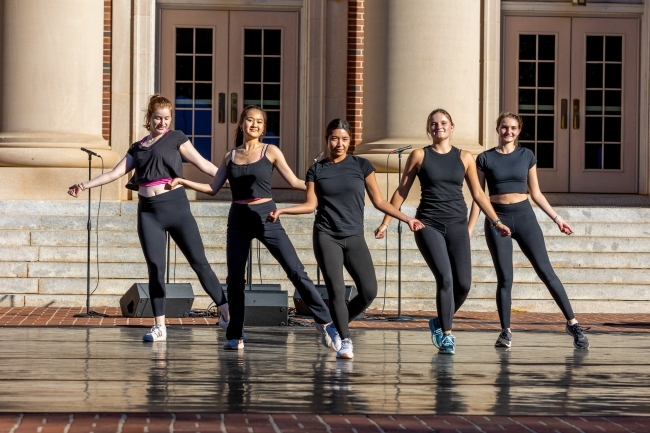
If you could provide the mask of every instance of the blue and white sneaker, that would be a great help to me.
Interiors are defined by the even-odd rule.
[[[221,315],[219,316],[218,325],[226,332],[229,325],[229,321],[225,321],[225,319]],[[242,339],[244,342],[247,341],[247,334],[244,332],[242,332]]]
[[[429,327],[431,331],[432,335],[431,336],[432,342],[436,348],[440,348],[442,343],[443,333],[440,321],[438,317],[436,317],[429,320]]]
[[[451,355],[455,354],[455,337],[451,334],[444,334],[442,340],[439,350],[439,354],[451,354]]]
[[[336,357],[339,359],[353,359],[354,356],[353,351],[353,345],[350,339],[346,338],[342,340],[340,350],[338,350]]]
[[[232,340],[227,340],[223,347],[226,350],[240,350],[244,349],[244,343],[243,339],[230,339]]]
[[[161,341],[165,341],[167,335],[166,331],[166,327],[159,324],[155,324],[150,330],[150,331],[143,336],[143,341],[150,342]]]
[[[321,337],[321,341],[322,345],[328,348],[332,348],[333,343],[331,338],[328,333],[326,329],[327,324],[320,324],[314,321],[314,325],[316,329],[319,333]]]
[[[341,349],[342,342],[337,330],[334,324],[330,322],[325,328],[332,342],[330,347],[336,351],[340,351]]]

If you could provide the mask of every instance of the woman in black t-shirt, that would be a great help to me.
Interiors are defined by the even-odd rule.
[[[308,171],[306,178],[307,191],[305,204],[274,210],[269,216],[274,221],[282,214],[307,214],[317,210],[313,233],[313,243],[316,260],[323,273],[329,296],[333,325],[327,325],[327,331],[332,339],[338,358],[353,359],[353,349],[348,326],[349,321],[365,310],[375,298],[377,293],[377,282],[372,259],[363,234],[364,196],[366,190],[374,206],[379,210],[407,223],[413,232],[424,227],[421,222],[402,213],[383,199],[375,178],[374,168],[368,160],[347,153],[350,142],[350,127],[347,121],[335,118],[328,126],[325,136],[329,157],[315,163]],[[344,266],[356,284],[359,293],[345,306]]]
[[[139,238],[148,268],[149,280],[149,291],[155,323],[151,330],[142,338],[146,341],[161,341],[166,339],[165,312],[165,285],[164,281],[166,232],[170,234],[196,273],[203,288],[219,308],[221,315],[220,323],[229,320],[228,304],[220,284],[205,256],[205,252],[196,222],[190,211],[189,203],[183,187],[168,191],[166,185],[173,177],[183,177],[182,157],[205,173],[214,176],[217,171],[217,167],[202,157],[182,132],[170,130],[173,108],[169,99],[154,94],[149,101],[144,125],[151,133],[139,142],[133,143],[124,158],[110,171],[89,181],[70,186],[68,193],[76,198],[82,190],[113,182],[135,168],[135,173],[127,187],[138,191],[138,201],[137,225]]]
[[[512,238],[498,238],[488,225],[485,226],[485,237],[497,274],[497,290],[496,299],[502,329],[494,346],[499,347],[511,347],[512,334],[510,326],[511,296],[513,281],[513,246],[512,239],[516,240],[522,251],[531,263],[535,271],[547,288],[567,320],[565,330],[574,340],[574,347],[581,349],[588,349],[589,343],[587,338],[575,317],[565,289],[551,266],[541,229],[527,196],[527,192],[540,209],[554,221],[562,233],[569,235],[573,233],[572,228],[553,209],[540,190],[536,170],[537,161],[532,151],[518,145],[517,139],[522,127],[522,118],[514,113],[505,112],[500,115],[496,123],[499,142],[497,147],[481,153],[477,159],[479,180],[483,188],[487,180],[491,203],[500,218],[512,228]],[[473,204],[469,220],[469,232],[472,233],[479,215],[479,209]]]

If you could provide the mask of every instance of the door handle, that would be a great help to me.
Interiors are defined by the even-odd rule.
[[[561,112],[560,125],[560,129],[567,129],[567,122],[568,100],[566,99],[561,99]]]
[[[230,122],[233,123],[237,123],[237,111],[238,97],[237,93],[231,93],[231,117]]]
[[[225,123],[225,93],[219,93],[218,96],[218,123]]]
[[[573,129],[577,130],[580,126],[579,122],[580,116],[580,103],[579,99],[574,99],[573,102]]]

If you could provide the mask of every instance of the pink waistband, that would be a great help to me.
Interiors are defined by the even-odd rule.
[[[156,180],[152,181],[143,183],[140,183],[139,186],[146,187],[150,187],[168,183],[172,181],[174,179],[170,178],[163,178]]]

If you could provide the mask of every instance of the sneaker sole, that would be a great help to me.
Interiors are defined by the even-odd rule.
[[[499,342],[495,343],[495,347],[501,347],[510,348],[511,346],[511,344],[501,343],[497,343]]]
[[[588,342],[586,347],[580,347],[576,344],[575,339],[575,337],[570,333],[568,329],[565,328],[565,332],[574,339],[574,340],[573,344],[575,349],[582,350],[588,350],[590,346],[590,345]]]
[[[453,350],[439,349],[439,352],[437,353],[442,354],[455,355],[455,350]]]
[[[236,347],[228,346],[224,346],[224,350],[234,351],[237,350],[242,350],[245,348],[243,347]]]
[[[339,356],[337,354],[337,359],[353,359],[354,357],[354,355],[352,354],[343,354]]]

